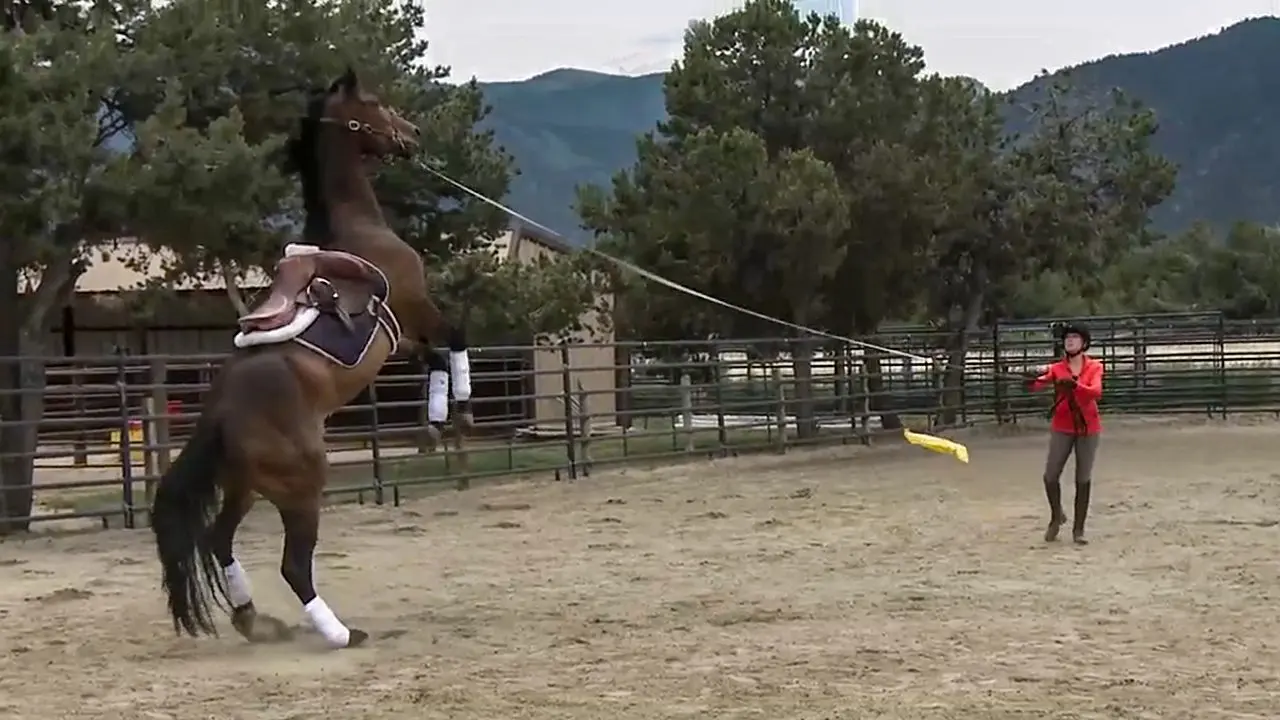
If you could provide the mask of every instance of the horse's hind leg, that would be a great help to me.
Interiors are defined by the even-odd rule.
[[[318,538],[319,509],[320,505],[318,497],[314,503],[301,507],[293,506],[279,510],[285,533],[285,541],[281,568],[282,576],[301,602],[308,619],[331,647],[337,648],[354,647],[364,642],[368,636],[366,632],[344,625],[317,592],[314,585],[313,570],[314,553]]]
[[[224,491],[222,506],[209,529],[205,540],[223,571],[228,595],[232,608],[232,624],[245,637],[251,639],[256,611],[253,604],[251,585],[246,572],[234,555],[233,549],[235,532],[255,502],[253,493],[238,487],[227,487]]]
[[[447,420],[449,384],[452,385],[453,398],[457,406],[455,424],[461,429],[469,429],[474,423],[471,407],[472,390],[468,343],[463,328],[450,323],[431,299],[425,294],[425,290],[417,300],[414,313],[420,350],[428,371],[428,397],[429,423],[442,425]],[[449,360],[446,366],[430,348],[431,343],[446,340],[449,350]],[[439,396],[438,418],[432,419],[431,401]]]

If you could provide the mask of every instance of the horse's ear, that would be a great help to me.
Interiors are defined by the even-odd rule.
[[[359,79],[353,67],[349,65],[345,72],[329,86],[328,91],[329,94],[340,92],[350,95],[358,94],[359,86]]]
[[[338,82],[340,88],[349,95],[357,95],[359,91],[359,79],[353,67],[348,65],[346,70]]]
[[[303,166],[303,154],[306,149],[303,144],[301,138],[295,137],[289,139],[283,148],[278,150],[281,170],[285,175],[291,175],[301,173]]]

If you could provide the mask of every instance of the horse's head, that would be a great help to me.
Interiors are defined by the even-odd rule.
[[[325,165],[321,158],[329,157],[330,172],[345,174],[354,172],[368,182],[361,160],[368,157],[408,156],[418,147],[417,136],[420,130],[363,88],[354,70],[350,69],[326,89],[317,89],[310,94],[305,114],[300,120],[296,133],[287,144],[283,170],[300,176],[306,219],[303,235],[311,242],[324,245],[333,241],[333,234],[329,224],[331,198],[326,198],[322,176]],[[360,202],[376,203],[376,198],[364,197]]]
[[[377,97],[363,88],[354,70],[349,67],[345,74],[330,85],[323,99],[321,115],[318,119],[321,123],[333,124],[345,129],[355,137],[362,155],[380,157],[391,155],[407,156],[417,149],[419,128],[382,103]]]

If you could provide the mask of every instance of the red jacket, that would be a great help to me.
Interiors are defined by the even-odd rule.
[[[1101,423],[1097,403],[1102,394],[1103,367],[1102,363],[1084,354],[1082,367],[1074,388],[1056,388],[1055,384],[1058,380],[1074,378],[1066,358],[1052,364],[1041,375],[1031,382],[1030,389],[1034,391],[1049,387],[1055,387],[1055,400],[1051,426],[1053,431],[1077,435],[1093,435],[1101,432]],[[1084,421],[1083,432],[1078,426],[1076,408]]]

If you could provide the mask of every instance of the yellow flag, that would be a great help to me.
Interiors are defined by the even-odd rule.
[[[911,444],[939,453],[951,455],[963,463],[969,463],[969,454],[966,446],[947,439],[935,436],[913,432],[904,428],[904,437]]]

